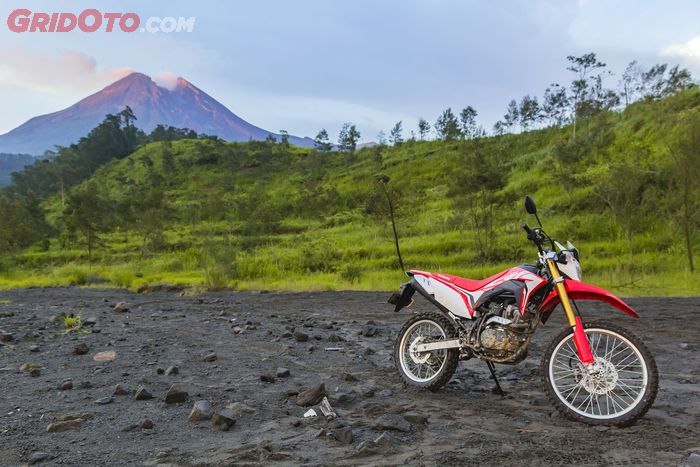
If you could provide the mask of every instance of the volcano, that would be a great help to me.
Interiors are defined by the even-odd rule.
[[[138,119],[134,125],[149,133],[159,124],[194,130],[199,133],[217,136],[227,141],[265,140],[269,135],[280,136],[251,124],[239,117],[219,102],[183,78],[178,78],[171,90],[158,85],[147,75],[135,72],[109,85],[98,92],[83,99],[66,109],[32,118],[18,127],[0,136],[0,152],[39,155],[56,146],[67,146],[78,141],[80,137],[85,136],[109,114],[115,114],[129,105]],[[289,136],[289,143],[306,147],[313,146],[313,139]]]

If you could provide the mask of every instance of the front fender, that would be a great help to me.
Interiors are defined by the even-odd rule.
[[[619,298],[606,290],[595,286],[568,279],[564,279],[564,284],[569,298],[576,300],[593,300],[606,302],[624,313],[632,317],[638,318],[639,316],[636,311]],[[540,307],[544,314],[549,312],[561,302],[555,288],[546,298]]]

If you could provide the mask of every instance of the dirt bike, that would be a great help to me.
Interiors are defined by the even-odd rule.
[[[570,326],[556,336],[544,352],[540,368],[546,393],[557,409],[569,418],[593,425],[629,426],[646,413],[655,399],[658,388],[658,372],[653,356],[640,339],[615,323],[605,321],[584,323],[576,300],[596,300],[604,302],[632,317],[640,317],[630,306],[606,290],[581,282],[581,269],[578,250],[569,242],[564,246],[547,235],[543,229],[534,201],[529,196],[525,198],[525,210],[536,217],[539,227],[532,229],[522,221],[521,226],[538,250],[537,263],[517,266],[482,280],[470,280],[447,274],[411,270],[406,273],[411,279],[401,286],[401,292],[392,295],[389,301],[398,311],[413,304],[413,296],[416,291],[437,307],[438,312],[416,314],[405,323],[394,345],[394,360],[403,380],[410,385],[434,391],[446,384],[454,374],[459,360],[478,358],[486,361],[495,384],[495,393],[504,394],[495,373],[494,364],[516,364],[526,357],[531,340],[539,324],[545,324],[557,305],[561,305]]]

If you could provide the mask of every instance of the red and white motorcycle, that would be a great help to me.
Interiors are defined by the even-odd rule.
[[[658,389],[658,372],[652,355],[639,338],[615,323],[605,321],[584,323],[575,300],[596,300],[604,302],[632,317],[640,317],[631,307],[606,290],[581,282],[579,251],[569,242],[564,246],[553,240],[543,231],[533,199],[525,197],[527,213],[534,214],[540,227],[533,229],[522,223],[528,239],[536,245],[539,254],[536,264],[520,265],[482,280],[470,280],[447,274],[412,270],[406,273],[412,279],[388,300],[398,310],[411,305],[416,291],[436,306],[439,312],[414,314],[402,328],[394,346],[394,359],[402,377],[408,384],[435,391],[448,382],[454,373],[459,360],[478,358],[486,361],[499,393],[504,394],[496,377],[493,363],[516,364],[525,358],[534,332],[540,323],[545,323],[557,305],[561,304],[570,325],[548,345],[541,363],[541,372],[548,397],[562,413],[573,419],[590,424],[628,426],[644,415],[653,403]]]

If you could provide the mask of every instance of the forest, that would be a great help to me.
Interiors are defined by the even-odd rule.
[[[40,285],[112,285],[141,291],[167,283],[193,290],[230,288],[241,289],[310,290],[341,289],[389,290],[400,284],[403,269],[416,268],[479,278],[521,262],[532,261],[536,253],[517,225],[525,216],[521,202],[526,193],[536,198],[546,230],[559,241],[571,240],[581,251],[584,279],[624,295],[697,295],[696,252],[700,234],[700,91],[687,70],[661,64],[645,69],[632,61],[613,88],[605,86],[614,76],[594,53],[568,58],[571,83],[550,85],[540,98],[531,94],[511,101],[502,117],[489,132],[478,123],[478,111],[468,105],[456,113],[449,107],[432,123],[421,117],[412,131],[401,122],[377,136],[377,145],[359,148],[360,130],[348,121],[334,143],[325,129],[318,132],[315,149],[294,147],[284,137],[235,144],[188,130],[160,126],[147,135],[133,125],[138,117],[128,108],[106,119],[77,143],[51,153],[14,175],[0,195],[0,288]]]

